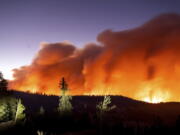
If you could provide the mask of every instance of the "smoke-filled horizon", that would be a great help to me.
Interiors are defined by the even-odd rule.
[[[117,30],[121,31],[134,28],[141,25],[150,19],[157,15],[164,13],[180,13],[180,7],[179,9],[180,1],[178,0],[152,0],[148,1],[142,0],[74,0],[0,0],[0,69],[3,73],[6,79],[12,79],[12,69],[19,67],[23,65],[27,65],[31,63],[31,60],[39,49],[39,43],[43,42],[54,43],[65,41],[69,41],[73,43],[77,48],[82,48],[87,43],[92,42],[96,42],[96,37],[98,34],[106,29]]]
[[[70,93],[73,95],[79,95],[92,94],[99,95],[103,94],[120,95],[126,96],[140,100],[156,102],[165,101],[180,101],[180,85],[178,85],[180,80],[180,16],[179,14],[163,14],[156,17],[144,24],[134,29],[119,31],[106,30],[100,33],[97,37],[98,43],[90,43],[84,46],[86,47],[80,49],[75,47],[76,46],[68,42],[54,43],[42,43],[40,49],[30,65],[27,65],[20,68],[14,69],[14,80],[10,81],[10,87],[17,90],[59,95],[59,81],[64,76],[69,85]]]

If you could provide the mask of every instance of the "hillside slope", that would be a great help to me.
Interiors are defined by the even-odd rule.
[[[169,123],[174,123],[177,118],[180,114],[180,103],[176,102],[172,102],[155,104],[146,103],[141,101],[134,100],[126,97],[120,96],[111,96],[112,101],[112,105],[116,105],[116,107],[113,111],[109,112],[112,119],[123,120],[129,122],[138,122],[136,121],[143,122],[151,122],[151,123],[155,121],[156,119],[160,119],[164,122]],[[39,110],[40,106],[43,106],[45,108],[46,112],[52,112],[57,108],[58,104],[59,97],[55,96],[48,96],[44,95],[32,94],[20,92],[14,92],[15,97],[20,98],[22,99],[24,104],[26,108],[27,113],[31,113],[36,112]],[[95,114],[97,111],[96,106],[99,102],[103,100],[103,96],[73,96],[72,105],[73,103],[73,111],[76,113],[89,112],[87,113]]]

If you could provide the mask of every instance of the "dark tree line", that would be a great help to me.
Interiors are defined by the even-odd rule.
[[[8,89],[8,81],[5,79],[4,78],[2,72],[0,72],[0,92],[6,92]]]

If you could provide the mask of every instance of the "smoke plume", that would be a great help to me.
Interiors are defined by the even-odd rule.
[[[180,101],[180,84],[179,86],[180,78],[180,14],[164,14],[159,16],[158,16],[148,22],[137,28],[118,32],[107,30],[101,33],[97,37],[98,44],[91,43],[87,45],[82,49],[78,49],[73,45],[69,43],[46,43],[41,45],[41,48],[34,59],[31,64],[14,70],[14,79],[10,83],[10,87],[13,89],[17,89],[23,91],[28,91],[42,93],[59,95],[60,92],[59,87],[59,82],[62,77],[65,77],[69,85],[70,93],[74,95],[94,94],[97,95],[109,94],[116,95],[122,95],[146,101],[156,102],[165,101]]]

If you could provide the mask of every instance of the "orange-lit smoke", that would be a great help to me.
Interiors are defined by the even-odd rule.
[[[97,40],[100,44],[88,44],[82,49],[75,48],[75,45],[68,43],[43,44],[37,55],[31,64],[14,70],[14,80],[10,82],[10,88],[17,89],[23,91],[30,90],[28,91],[42,93],[59,95],[60,92],[59,87],[59,82],[61,77],[65,77],[69,85],[70,93],[74,95],[96,94],[99,95],[105,94],[118,95],[122,95],[150,102],[173,101],[180,101],[180,15],[176,14],[163,14],[146,23],[140,27],[134,29],[117,32],[114,32],[110,30],[106,30],[98,35]]]

